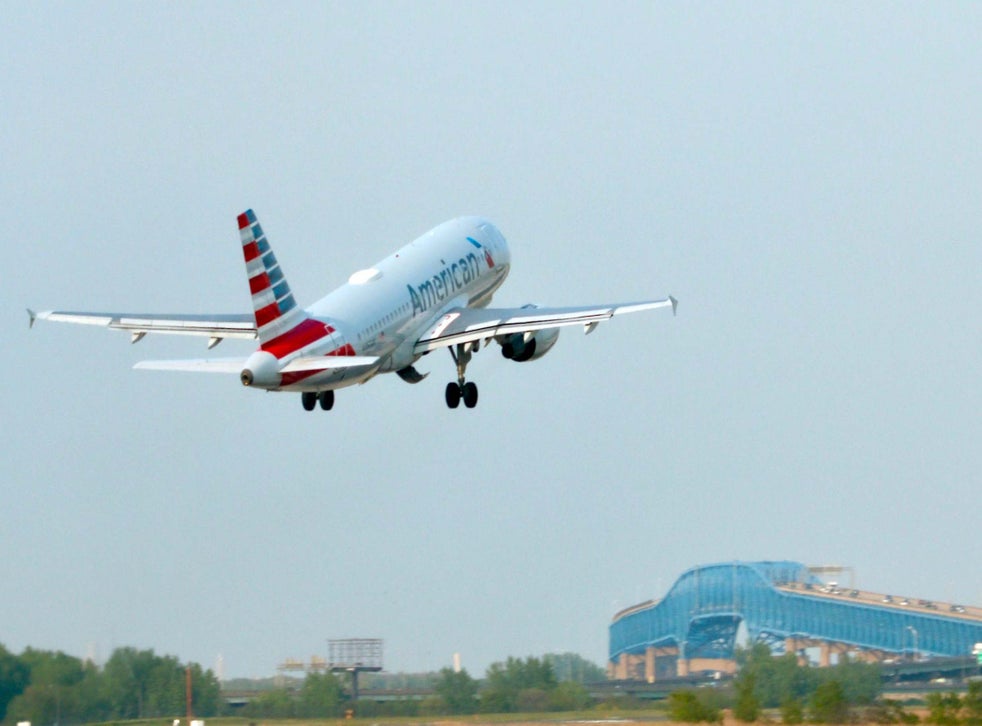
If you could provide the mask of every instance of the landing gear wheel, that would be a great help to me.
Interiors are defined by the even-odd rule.
[[[477,405],[478,399],[478,390],[476,384],[472,382],[468,382],[463,385],[462,392],[462,396],[464,403],[467,408],[473,408]]]
[[[314,392],[302,392],[301,399],[303,408],[307,411],[312,411],[315,407],[317,399],[317,394]]]
[[[456,382],[451,382],[446,385],[445,396],[446,402],[449,408],[456,409],[459,405],[462,395],[461,388]]]
[[[334,404],[335,399],[334,390],[328,390],[326,391],[322,391],[318,396],[321,409],[328,411],[332,409]]]

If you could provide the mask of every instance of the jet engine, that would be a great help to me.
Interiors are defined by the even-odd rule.
[[[518,362],[524,362],[541,358],[554,346],[558,339],[560,332],[559,328],[549,328],[525,333],[516,333],[503,336],[496,339],[501,346],[503,357]]]

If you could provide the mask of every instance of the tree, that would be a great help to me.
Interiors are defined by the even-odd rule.
[[[29,683],[30,672],[28,666],[20,659],[8,651],[4,646],[0,644],[0,722],[5,719],[9,703],[26,689]]]
[[[668,701],[670,720],[688,723],[704,722],[717,723],[722,721],[722,715],[720,709],[709,702],[707,697],[700,698],[694,691],[676,691],[669,695]]]
[[[275,689],[264,693],[250,701],[243,709],[243,715],[252,718],[294,718],[296,710],[294,700],[290,693],[284,689]]]
[[[440,696],[430,696],[423,699],[419,702],[418,712],[420,716],[428,717],[446,715],[448,709],[445,701]]]
[[[962,706],[962,699],[955,693],[942,694],[938,693],[930,693],[926,700],[929,711],[927,722],[941,726],[953,726],[960,723],[959,713]]]
[[[338,716],[343,699],[343,693],[340,681],[334,674],[330,673],[319,674],[315,673],[308,673],[300,692],[299,704],[297,709],[299,717],[308,718],[326,718]]]
[[[78,658],[59,652],[40,651],[29,648],[21,654],[20,660],[29,670],[29,684],[25,691],[9,703],[8,718],[12,721],[49,722],[53,723],[82,721],[91,708],[86,698],[92,694],[92,689],[80,687],[84,680],[88,686],[98,674],[94,666],[84,663]],[[91,703],[98,704],[98,698],[90,698]]]
[[[795,655],[790,653],[777,657],[773,656],[766,644],[756,643],[749,649],[738,649],[737,660],[740,667],[740,677],[754,677],[754,694],[760,707],[772,708],[777,707],[789,700],[802,700],[808,697],[813,689],[813,679],[807,669],[800,666]]]
[[[485,688],[481,695],[481,710],[487,712],[513,712],[519,709],[519,697],[522,691],[531,690],[541,691],[547,693],[553,691],[558,684],[551,666],[547,660],[528,656],[525,660],[509,657],[504,663],[498,662],[492,664],[486,673]],[[525,698],[526,705],[545,703],[532,694]]]
[[[756,673],[751,669],[746,669],[739,674],[735,681],[736,700],[734,705],[733,714],[737,720],[748,723],[756,722],[760,712],[760,703],[755,692],[756,688]]]
[[[151,650],[138,650],[134,648],[119,648],[112,653],[103,670],[110,719],[137,719],[149,717],[171,717],[183,714],[186,706],[186,668],[174,656],[158,656]],[[203,716],[217,715],[221,709],[220,686],[212,671],[204,671],[196,664],[191,666],[192,704],[196,715]]]
[[[978,726],[982,725],[982,681],[975,681],[969,682],[967,693],[962,699],[963,707],[966,711],[965,722],[970,726]]]
[[[203,669],[198,663],[188,665],[191,671],[192,697],[192,706],[195,714],[199,716],[212,716],[221,715],[225,709],[225,703],[222,697],[220,682],[213,671]]]
[[[144,708],[155,657],[153,650],[141,651],[131,647],[117,648],[109,658],[103,670],[112,717],[122,719],[141,719],[146,713]]]
[[[18,657],[13,657],[0,647],[0,694],[14,694],[10,700],[3,700],[4,720],[40,723],[82,723],[148,717],[172,717],[184,714],[186,694],[186,668],[173,656],[156,656],[153,651],[122,648],[115,651],[103,669],[65,653],[27,649]],[[198,716],[216,716],[222,709],[220,686],[213,673],[193,663],[190,667],[193,709]]]
[[[811,720],[818,723],[841,724],[849,721],[849,705],[842,684],[835,680],[831,680],[819,685],[812,696],[810,703],[810,710]]]
[[[558,711],[570,711],[581,710],[589,706],[591,702],[591,698],[585,687],[581,683],[570,681],[564,681],[559,683],[557,687],[549,693],[549,710]]]
[[[749,649],[738,649],[737,658],[740,669],[736,684],[739,696],[740,683],[745,679],[753,678],[753,693],[759,708],[772,708],[795,702],[799,704],[808,702],[822,685],[831,682],[838,683],[836,687],[826,686],[825,695],[838,688],[846,705],[867,705],[875,702],[882,690],[879,665],[844,660],[832,667],[816,668],[800,664],[794,652],[775,657],[765,644],[758,643]],[[750,695],[744,694],[748,707],[750,703]]]
[[[477,699],[478,683],[467,673],[466,669],[456,672],[449,668],[442,668],[433,689],[443,701],[448,712],[452,714],[471,714],[477,710],[478,703]]]
[[[839,682],[843,689],[845,699],[851,705],[869,705],[876,701],[882,690],[882,682],[880,666],[875,664],[843,660],[834,666],[817,669],[816,674],[820,683],[824,680],[833,680]]]
[[[789,698],[782,704],[780,710],[783,724],[793,725],[800,724],[804,721],[804,713],[801,701],[793,698]]]
[[[542,657],[551,667],[557,681],[561,683],[565,681],[571,681],[582,684],[606,680],[605,671],[599,666],[575,653],[568,652],[560,654],[547,654]]]
[[[858,720],[863,723],[890,724],[916,724],[921,722],[916,714],[906,712],[901,703],[890,700],[881,700],[871,705],[865,709],[863,714]]]

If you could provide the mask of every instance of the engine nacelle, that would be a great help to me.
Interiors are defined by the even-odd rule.
[[[275,388],[280,385],[281,379],[279,361],[270,353],[263,351],[255,351],[248,359],[240,375],[240,380],[245,387],[254,386],[262,388]]]
[[[518,333],[502,336],[496,339],[501,346],[503,357],[518,362],[524,362],[541,358],[554,346],[558,339],[560,328],[550,328],[527,333]]]

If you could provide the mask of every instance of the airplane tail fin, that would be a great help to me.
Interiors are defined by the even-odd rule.
[[[302,308],[298,307],[286,278],[253,211],[249,209],[237,217],[251,296],[258,336],[262,349],[272,351],[279,359],[332,332],[323,325],[309,318]],[[305,335],[296,336],[301,329]]]

